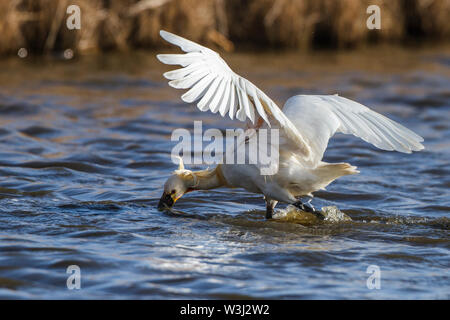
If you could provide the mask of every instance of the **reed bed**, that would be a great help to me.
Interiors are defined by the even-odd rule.
[[[245,47],[311,49],[324,47],[331,48],[351,48],[370,43],[390,42],[401,43],[424,40],[447,41],[450,37],[450,0],[246,0],[31,0],[1,0],[0,8],[0,55],[15,54],[22,47],[35,54],[56,52],[69,48],[80,53],[117,50],[124,51],[139,48],[158,48],[165,45],[158,35],[160,29],[168,30],[202,43],[228,51],[233,50],[235,43]],[[66,26],[66,7],[73,3],[81,8],[81,30],[69,30]],[[381,30],[369,30],[366,26],[366,7],[376,3],[381,9]]]

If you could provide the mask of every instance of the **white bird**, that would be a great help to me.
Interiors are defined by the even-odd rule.
[[[328,163],[321,161],[329,140],[336,132],[353,135],[381,149],[406,153],[423,149],[423,138],[401,125],[357,102],[335,95],[299,95],[289,98],[281,110],[268,96],[249,81],[232,71],[219,54],[210,49],[171,33],[161,30],[160,34],[163,39],[181,48],[186,54],[160,54],[156,57],[165,64],[182,66],[182,68],[167,72],[163,75],[170,80],[169,85],[178,89],[190,89],[180,97],[187,103],[197,102],[197,107],[202,111],[218,112],[223,118],[227,113],[231,119],[246,120],[257,130],[264,128],[279,129],[280,134],[278,166],[274,175],[261,175],[258,164],[219,164],[215,169],[193,172],[185,168],[180,158],[180,166],[166,182],[164,186],[164,192],[159,203],[159,208],[170,207],[185,193],[195,190],[204,190],[221,187],[243,188],[251,192],[263,194],[266,201],[266,218],[271,219],[274,208],[278,202],[288,203],[323,218],[320,212],[302,203],[298,198],[324,188],[333,181],[342,176],[359,173],[356,168],[347,163]]]

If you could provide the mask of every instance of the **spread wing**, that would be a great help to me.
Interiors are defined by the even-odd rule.
[[[406,153],[422,150],[424,147],[421,143],[423,138],[396,122],[376,112],[361,104],[346,98],[335,95],[299,95],[291,98],[287,101],[283,109],[286,116],[292,121],[311,148],[312,153],[311,160],[316,164],[321,160],[326,149],[329,139],[337,132],[348,134],[352,134],[377,147],[384,150],[395,151]]]
[[[261,117],[271,127],[270,121],[276,121],[277,127],[281,128],[287,137],[292,141],[305,159],[309,159],[311,155],[310,147],[296,128],[280,109],[268,96],[249,81],[233,72],[221,57],[217,53],[210,49],[171,33],[161,30],[160,33],[161,37],[172,44],[179,46],[186,54],[160,54],[156,57],[163,63],[171,65],[181,65],[182,68],[167,72],[163,75],[170,80],[169,85],[178,89],[190,89],[180,97],[187,103],[197,102],[197,107],[202,111],[219,112],[222,117],[228,114],[231,119],[235,118],[241,121],[250,120],[254,125],[256,118]]]

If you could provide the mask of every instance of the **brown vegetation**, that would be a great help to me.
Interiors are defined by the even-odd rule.
[[[233,43],[241,43],[245,45],[278,48],[298,48],[333,47],[340,48],[351,47],[370,42],[403,42],[410,39],[450,40],[450,0],[246,0],[79,0],[1,0],[0,8],[0,54],[15,54],[19,48],[24,47],[30,52],[43,53],[62,50],[69,48],[82,52],[91,51],[126,50],[133,48],[157,48],[165,45],[159,37],[158,30],[164,29],[186,36],[196,41],[228,50],[233,50]],[[66,7],[72,3],[81,7],[81,30],[68,30],[66,26]],[[368,30],[366,26],[366,7],[375,3],[381,7],[381,30]]]

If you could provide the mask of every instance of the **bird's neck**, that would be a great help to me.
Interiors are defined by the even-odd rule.
[[[228,185],[223,175],[220,163],[216,168],[212,169],[203,170],[194,172],[192,173],[196,176],[197,180],[196,184],[190,189],[195,190],[207,190],[222,187]]]

